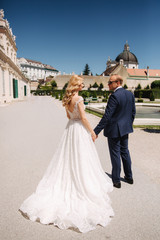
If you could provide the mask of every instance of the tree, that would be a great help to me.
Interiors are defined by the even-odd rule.
[[[144,89],[149,89],[150,88],[148,84]]]
[[[96,81],[92,86],[94,88],[98,88],[99,87]]]
[[[139,85],[136,87],[137,90],[142,89],[141,84],[137,84]]]
[[[160,80],[156,80],[152,82],[151,85],[151,89],[156,88],[160,88]]]
[[[124,85],[124,89],[128,89],[128,87],[125,83]]]
[[[103,89],[104,87],[103,83],[100,83],[99,88],[99,90]]]
[[[51,80],[51,85],[53,89],[57,87],[57,83],[53,80],[52,82]]]
[[[68,85],[68,82],[66,83],[65,84],[63,88],[64,91],[67,87]]]
[[[89,75],[90,71],[89,65],[87,64],[86,63],[83,73],[83,75]]]

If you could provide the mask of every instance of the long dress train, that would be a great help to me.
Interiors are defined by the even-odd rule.
[[[95,146],[89,133],[81,122],[77,104],[84,99],[80,97],[79,101],[76,102],[73,113],[69,112],[71,118],[68,123],[65,129],[58,147],[49,165],[37,187],[35,192],[24,201],[20,207],[21,211],[28,216],[31,221],[39,221],[43,224],[48,224],[52,223],[61,229],[74,228],[78,228],[80,232],[84,233],[94,229],[98,224],[105,227],[109,222],[114,214],[108,194],[113,190],[113,186],[111,180],[103,171]]]

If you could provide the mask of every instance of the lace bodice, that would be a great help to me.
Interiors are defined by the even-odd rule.
[[[83,101],[83,97],[80,96],[79,100],[77,101],[76,101],[73,111],[71,112],[68,110],[67,110],[70,116],[70,119],[75,120],[80,120],[80,118],[81,120],[79,111],[78,107],[78,103],[82,101]]]

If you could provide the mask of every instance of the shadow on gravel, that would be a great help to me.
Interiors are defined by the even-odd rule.
[[[112,179],[112,175],[106,172],[105,172],[108,176],[109,177]],[[124,178],[120,177],[120,181],[125,182],[126,182]]]
[[[145,128],[147,129],[141,129],[144,131],[150,133],[160,133],[160,129],[149,129]]]

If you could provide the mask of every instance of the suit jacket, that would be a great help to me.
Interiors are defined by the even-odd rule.
[[[105,112],[102,118],[99,123],[94,130],[97,136],[101,131],[103,128],[104,130],[104,136],[112,138],[121,137],[129,133],[133,132],[133,126],[132,126],[135,116],[136,111],[135,108],[135,102],[134,95],[129,91],[124,89],[124,88],[120,88],[113,92],[109,98]]]

